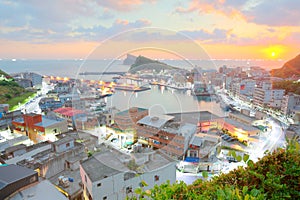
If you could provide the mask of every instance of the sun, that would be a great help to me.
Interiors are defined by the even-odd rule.
[[[282,54],[285,50],[285,47],[280,45],[271,45],[273,46],[269,46],[262,49],[262,51],[265,55],[266,58],[272,59],[276,59],[282,56]]]
[[[271,57],[275,57],[276,55],[277,54],[273,51],[271,54]]]

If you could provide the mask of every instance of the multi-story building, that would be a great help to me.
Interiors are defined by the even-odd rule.
[[[17,79],[16,80],[16,81],[19,85],[20,86],[24,88],[30,88],[34,85],[32,85],[32,81],[29,79],[19,78]]]
[[[282,102],[281,110],[284,115],[291,115],[295,114],[295,110],[300,110],[300,95],[297,95],[293,93],[289,93],[289,94],[284,96]]]
[[[54,100],[54,98],[52,97],[46,97],[48,98],[44,98],[40,100],[39,105],[40,109],[43,111],[48,111],[53,110],[59,108],[61,108],[63,105],[61,101]]]
[[[167,156],[159,152],[152,152],[127,155],[114,150],[105,150],[105,147],[101,147],[102,151],[94,155],[80,164],[80,171],[83,187],[83,194],[86,199],[104,200],[113,199],[126,199],[126,197],[135,195],[134,190],[141,187],[144,191],[152,188],[156,185],[159,185],[169,180],[171,184],[175,182],[176,178],[176,173],[175,162]]]
[[[32,114],[25,114],[20,118],[14,119],[12,122],[15,128],[14,127],[14,132],[20,133],[27,136],[33,141],[36,143],[42,141],[49,140],[53,140],[53,137],[58,134],[67,132],[68,131],[68,127],[67,122],[65,119],[57,118],[49,118],[45,116],[43,116],[39,114],[35,114],[31,113]]]
[[[13,194],[16,191],[20,189],[28,186],[38,182],[38,174],[36,171],[29,169],[28,168],[15,165],[7,165],[1,166],[0,164],[0,175],[1,173],[0,180],[1,185],[0,188],[0,199],[4,199],[9,196]]]
[[[153,116],[149,115],[136,122],[138,123],[137,131],[137,135],[139,138],[148,142],[148,145],[152,146],[155,149],[160,149],[166,153],[179,159],[183,157],[188,148],[190,140],[197,130],[197,126],[193,124],[177,122],[173,120],[175,116],[165,115],[159,115]]]
[[[271,82],[263,82],[262,87],[258,88],[255,88],[254,93],[254,97],[253,101],[254,105],[261,106],[261,107],[266,106],[273,108],[281,108],[281,102],[283,98],[285,91],[286,90],[280,89],[272,89],[272,85]]]
[[[43,75],[42,77],[41,75],[31,72],[27,73],[23,73],[23,77],[26,79],[27,79],[31,80],[32,84],[32,86],[41,86],[42,84]]]
[[[74,109],[71,107],[64,107],[56,109],[53,112],[57,114],[57,116],[58,116],[67,120],[68,124],[68,126],[76,128],[76,119],[81,118],[86,118],[86,114],[85,111],[81,110]]]
[[[132,107],[127,110],[122,111],[115,114],[114,119],[114,121],[118,128],[122,130],[125,130],[129,128],[134,128],[136,124],[137,121],[148,115],[148,109],[140,108],[136,107]]]

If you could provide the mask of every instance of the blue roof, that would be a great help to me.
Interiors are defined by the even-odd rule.
[[[46,117],[42,116],[42,122],[36,123],[35,126],[46,127],[50,127],[48,126],[55,125],[57,123],[58,123],[64,120],[64,119],[59,118],[55,120],[56,119],[50,119]]]

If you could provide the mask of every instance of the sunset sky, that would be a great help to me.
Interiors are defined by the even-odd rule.
[[[53,59],[63,59],[84,58],[95,49],[101,49],[97,54],[97,58],[108,58],[120,56],[127,52],[134,52],[138,49],[148,48],[159,49],[184,57],[198,59],[201,49],[212,58],[221,59],[291,59],[300,53],[300,0],[192,0],[188,1],[172,0],[100,0],[96,1],[72,0],[53,0],[49,1],[35,0],[18,1],[0,0],[0,58]],[[149,51],[156,57],[169,56],[153,51]]]

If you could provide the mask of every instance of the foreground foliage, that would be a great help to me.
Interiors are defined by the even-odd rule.
[[[153,199],[180,199],[184,200],[205,199],[230,199],[234,200],[247,199],[300,199],[300,169],[299,144],[296,142],[290,142],[286,150],[280,149],[263,157],[263,158],[254,164],[250,159],[247,163],[249,167],[243,168],[241,167],[227,174],[223,174],[208,181],[204,181],[200,179],[196,181],[191,185],[187,185],[183,182],[178,182],[172,185],[168,182],[158,186],[156,186],[151,190],[144,191],[139,188],[135,191],[139,198],[131,197],[135,199],[143,199],[143,197]]]

